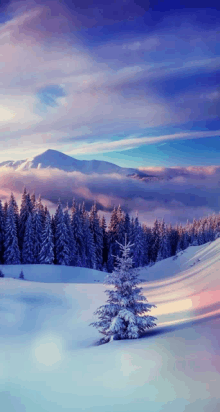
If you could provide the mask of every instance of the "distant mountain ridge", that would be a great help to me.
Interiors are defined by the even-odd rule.
[[[32,169],[49,169],[56,168],[56,169],[68,172],[72,172],[76,171],[85,174],[97,173],[100,174],[111,174],[116,173],[125,176],[140,178],[154,177],[153,175],[149,175],[137,169],[129,168],[125,168],[121,167],[109,162],[96,160],[78,160],[74,158],[56,150],[49,149],[41,154],[34,157],[23,160],[15,161],[10,160],[0,163],[0,167],[8,167],[12,168],[16,171],[24,171]]]

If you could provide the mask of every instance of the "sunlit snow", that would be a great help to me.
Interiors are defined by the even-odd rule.
[[[154,266],[141,269],[141,276],[144,280],[143,291],[150,303],[158,305],[150,313],[158,318],[157,327],[147,332],[141,339],[135,340],[114,341],[100,346],[95,345],[100,337],[98,330],[88,325],[95,320],[94,311],[106,301],[105,287],[102,283],[105,273],[90,269],[49,265],[34,265],[6,266],[0,265],[5,277],[0,279],[0,383],[1,389],[0,398],[1,410],[5,412],[54,412],[67,411],[106,412],[217,412],[220,400],[219,392],[220,378],[220,304],[219,300],[220,288],[220,238],[214,242],[199,246],[190,247],[175,258],[171,258],[158,262]],[[22,268],[26,280],[18,280]]]

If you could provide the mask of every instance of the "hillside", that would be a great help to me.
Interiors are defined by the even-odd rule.
[[[99,283],[105,274],[89,269],[39,265],[0,266],[6,277],[0,279],[0,335],[0,363],[2,367],[0,375],[1,391],[0,399],[3,410],[9,412],[57,412],[64,411],[113,412],[172,412],[217,411],[219,402],[220,362],[219,338],[220,314],[219,294],[220,290],[220,238],[212,243],[196,247],[190,247],[175,259],[169,258],[152,266],[141,270],[141,277],[145,279],[144,290],[149,302],[158,305],[150,314],[158,317],[158,326],[138,340],[114,341],[102,346],[95,346],[100,334],[88,324],[95,319],[93,313],[106,299],[105,286]],[[27,281],[12,278],[18,276],[22,267]]]

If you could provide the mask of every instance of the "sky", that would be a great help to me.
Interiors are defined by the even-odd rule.
[[[50,148],[80,159],[106,160],[125,167],[153,167],[200,166],[220,165],[220,90],[219,86],[220,70],[220,8],[217,1],[210,0],[204,8],[200,2],[186,0],[164,1],[121,0],[109,1],[75,0],[46,1],[39,0],[12,1],[2,0],[0,10],[0,66],[1,70],[0,85],[0,162],[6,160],[18,160],[37,155]]]

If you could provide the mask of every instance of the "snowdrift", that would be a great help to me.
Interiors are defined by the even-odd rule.
[[[110,412],[172,412],[217,411],[219,403],[220,365],[219,333],[220,319],[220,238],[214,242],[198,247],[191,247],[174,259],[170,258],[141,270],[141,276],[145,281],[143,285],[145,294],[149,302],[158,305],[150,313],[158,318],[158,326],[138,340],[114,341],[102,346],[95,346],[100,334],[88,324],[95,320],[93,312],[106,301],[105,287],[101,282],[106,274],[89,269],[41,265],[0,266],[6,277],[0,279],[0,381],[1,389],[0,398],[1,410],[9,412],[54,412],[67,411]],[[26,280],[17,280],[22,268]]]

